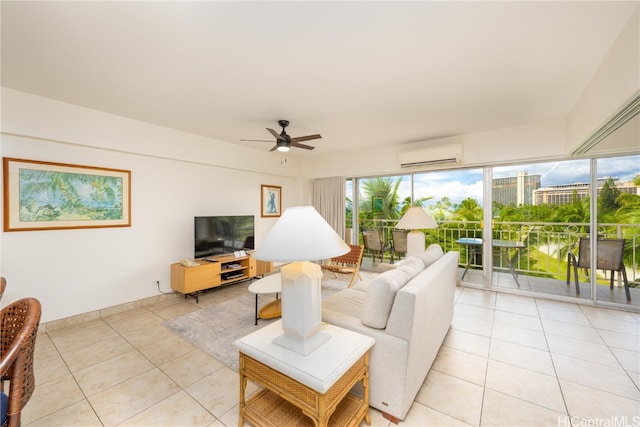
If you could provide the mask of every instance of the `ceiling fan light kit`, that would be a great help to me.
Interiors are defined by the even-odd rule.
[[[276,151],[285,152],[289,151],[291,147],[302,148],[302,149],[313,150],[315,147],[299,143],[302,141],[306,141],[316,139],[320,139],[321,135],[318,134],[299,137],[292,137],[286,133],[285,129],[289,124],[289,120],[279,120],[278,123],[282,130],[279,135],[274,129],[266,128],[269,133],[276,138],[276,145],[269,151]],[[247,142],[252,140],[243,140]]]

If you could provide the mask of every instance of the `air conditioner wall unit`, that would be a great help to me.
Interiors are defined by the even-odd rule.
[[[461,163],[463,158],[463,147],[462,143],[456,143],[452,144],[442,145],[402,152],[399,153],[399,163],[401,168],[406,168],[422,166],[434,165],[452,163]]]

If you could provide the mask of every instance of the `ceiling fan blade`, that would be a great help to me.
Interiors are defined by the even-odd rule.
[[[278,145],[275,145],[272,149],[268,150],[271,152],[276,151],[278,147]]]
[[[297,137],[291,138],[291,142],[299,142],[311,140],[318,139],[322,138],[321,135],[317,134],[313,135],[309,135],[307,136]]]
[[[297,142],[291,142],[290,146],[291,145],[293,147],[301,148],[309,150],[313,150],[315,147],[303,144],[295,143]]]
[[[286,141],[282,136],[272,129],[268,128],[265,128],[277,139],[275,140],[282,141]]]

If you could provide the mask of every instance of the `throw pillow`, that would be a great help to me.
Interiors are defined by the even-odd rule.
[[[436,244],[431,244],[424,253],[418,255],[422,260],[424,264],[425,268],[427,268],[443,255],[444,253],[440,245]]]
[[[361,323],[366,326],[378,329],[384,329],[386,325],[395,297],[397,291],[408,282],[410,278],[406,271],[399,269],[390,270],[377,276],[370,282],[365,295],[365,303],[361,313]]]

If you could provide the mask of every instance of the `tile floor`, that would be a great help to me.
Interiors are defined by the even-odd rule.
[[[640,425],[640,314],[468,288],[458,287],[456,295],[455,315],[452,326],[433,366],[408,415],[401,426],[513,426]],[[175,296],[166,297],[160,302],[66,327],[50,327],[37,338],[36,361],[37,388],[23,415],[23,426],[237,426],[238,378],[236,373],[162,326],[163,321],[212,305],[224,288],[201,296],[200,303]],[[374,426],[390,426],[374,409],[372,415]]]

